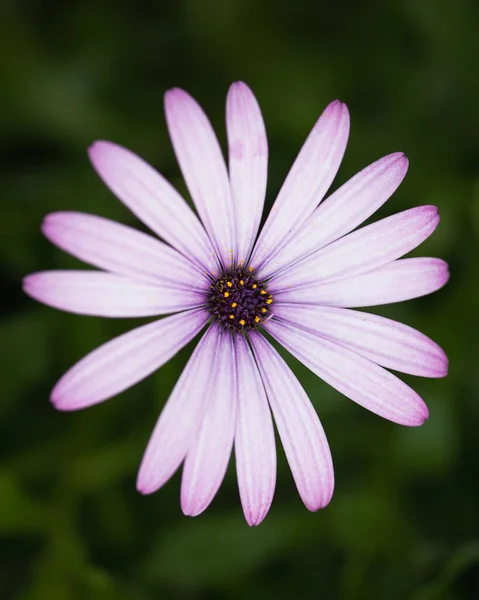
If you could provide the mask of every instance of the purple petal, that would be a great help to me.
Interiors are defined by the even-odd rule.
[[[236,368],[235,354],[232,336],[223,332],[219,345],[214,368],[209,372],[212,382],[207,408],[197,435],[188,451],[183,471],[181,490],[181,506],[184,513],[189,516],[196,516],[206,509],[216,494],[222,482],[228,465],[233,443],[236,419],[237,395]]]
[[[279,289],[303,287],[326,283],[355,276],[375,269],[393,261],[414,249],[433,233],[439,222],[437,208],[433,206],[424,206],[407,210],[367,226],[331,244],[286,270],[281,274],[274,278],[269,289],[273,293]]]
[[[332,242],[347,234],[361,224],[389,199],[399,186],[406,174],[409,162],[403,153],[394,153],[375,162],[364,169],[322,202],[303,225],[296,235],[275,255],[274,259],[263,267],[260,274],[264,278],[268,278],[299,260],[306,257]]]
[[[247,261],[257,235],[264,204],[267,180],[268,150],[266,132],[260,108],[252,92],[247,85],[241,82],[236,82],[230,87],[227,98],[226,115],[229,155],[229,170],[233,201],[234,214],[236,229],[236,262]]]
[[[200,222],[192,210],[178,193],[158,172],[136,155],[128,150],[111,142],[97,141],[89,148],[89,155],[94,167],[104,182],[111,190],[145,225],[184,255],[203,268],[209,270],[215,268],[217,264],[214,251]]]
[[[270,320],[265,325],[266,330],[292,354],[318,376],[347,397],[380,416],[402,425],[421,426],[428,416],[428,409],[417,393],[391,373],[357,354],[330,341],[276,320]]]
[[[235,437],[235,448],[238,482],[241,500],[246,520],[250,526],[259,525],[268,513],[273,498],[276,480],[276,453],[274,432],[272,418],[262,380],[257,367],[252,353],[244,337],[240,335],[235,338],[237,369],[238,391],[238,410]]]
[[[83,358],[62,377],[52,391],[51,400],[59,410],[77,410],[100,402],[118,394],[142,380],[162,366],[192,339],[205,326],[209,316],[204,310],[200,309],[171,316],[135,329],[112,340],[101,346]]]
[[[73,212],[58,212],[46,216],[42,226],[43,232],[50,241],[65,251],[85,262],[102,269],[150,283],[174,282],[176,286],[188,289],[201,289],[207,280],[203,271],[171,247],[148,235],[131,228],[97,216]]]
[[[395,261],[377,269],[361,275],[326,284],[292,290],[280,290],[275,293],[275,302],[302,304],[317,304],[351,308],[373,306],[403,301],[423,296],[435,292],[446,284],[449,278],[448,265],[442,260],[434,258],[410,258]]]
[[[392,320],[362,312],[333,307],[290,305],[275,305],[275,317],[289,324],[325,338],[353,351],[382,366],[409,374],[426,377],[443,377],[447,375],[448,361],[444,352],[434,341],[412,328]]]
[[[197,102],[183,90],[173,88],[165,94],[165,113],[170,136],[178,162],[189,191],[214,247],[223,264],[226,265],[232,263],[234,250],[233,211],[231,192],[227,170],[220,146],[210,122]]]
[[[97,271],[68,271],[56,270],[31,274],[23,279],[23,288],[26,293],[38,301],[58,309],[78,314],[108,317],[142,317],[162,315],[200,306],[205,303],[205,295],[201,292],[179,289],[171,284],[165,284],[158,286],[136,281],[120,275]]]
[[[253,253],[251,262],[256,268],[260,268],[264,262],[272,257],[301,226],[322,200],[338,171],[346,146],[349,133],[349,115],[346,105],[337,100],[329,105],[318,120],[303,146],[282,187],[263,228]]]
[[[304,503],[309,510],[316,511],[328,504],[334,491],[334,470],[329,446],[319,419],[308,397],[294,374],[274,348],[260,334],[253,332],[250,336],[251,341],[277,427],[298,491]]]
[[[162,486],[174,473],[183,461],[192,442],[201,424],[207,402],[210,396],[209,392],[212,382],[212,371],[218,351],[218,345],[220,337],[217,325],[213,324],[207,331],[198,344],[161,413],[150,439],[142,461],[137,480],[137,489],[144,494],[152,493]]]

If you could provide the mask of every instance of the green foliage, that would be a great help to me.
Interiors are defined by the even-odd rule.
[[[479,236],[479,8],[475,0],[325,1],[307,0],[179,0],[175,2],[114,2],[110,0],[32,2],[3,0],[0,7],[0,140],[0,246],[3,288],[0,323],[0,364],[1,372],[0,439],[3,460],[0,470],[0,597],[10,600],[117,600],[259,598],[403,600],[473,600],[479,594],[479,471],[477,465],[479,414],[478,276]],[[137,226],[133,218],[104,187],[87,162],[85,150],[94,139],[110,139],[133,149],[160,169],[183,193],[184,189],[168,138],[161,107],[163,91],[173,86],[185,87],[202,103],[224,142],[224,102],[228,84],[241,78],[251,85],[261,104],[269,134],[271,165],[268,194],[269,206],[308,131],[326,104],[338,96],[348,104],[352,117],[351,141],[335,187],[383,154],[402,149],[410,158],[410,171],[402,187],[379,213],[381,217],[418,204],[438,204],[442,217],[440,228],[417,253],[448,259],[453,275],[447,288],[430,297],[377,310],[426,332],[446,349],[451,361],[450,376],[442,381],[407,379],[426,399],[432,416],[421,429],[402,429],[356,407],[292,360],[324,423],[335,459],[337,489],[329,508],[310,515],[299,501],[284,457],[280,454],[276,496],[271,513],[259,528],[249,529],[241,514],[233,463],[217,499],[206,514],[192,520],[179,513],[179,475],[151,498],[135,492],[135,472],[154,422],[191,350],[185,350],[153,377],[111,401],[81,413],[56,413],[49,403],[49,392],[60,375],[87,351],[136,324],[68,315],[39,306],[21,294],[21,277],[32,271],[78,265],[42,238],[39,227],[46,212],[67,209],[91,212]]]

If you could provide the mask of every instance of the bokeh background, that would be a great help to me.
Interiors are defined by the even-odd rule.
[[[0,597],[18,600],[116,600],[257,598],[459,600],[479,598],[479,361],[478,329],[479,287],[479,3],[474,0],[329,1],[307,0],[185,0],[148,2],[111,0],[2,0],[0,7],[0,111],[1,351],[0,450]],[[284,455],[280,454],[278,485],[272,510],[262,526],[250,530],[242,518],[233,463],[218,496],[205,514],[193,520],[180,515],[178,474],[156,495],[144,497],[135,492],[136,472],[151,429],[191,350],[186,349],[154,376],[120,396],[82,413],[57,413],[48,402],[49,391],[60,375],[86,352],[137,323],[68,315],[36,304],[21,293],[21,276],[37,270],[81,266],[44,240],[39,229],[43,214],[64,209],[92,212],[136,226],[135,220],[101,183],[87,161],[85,149],[95,138],[109,139],[129,147],[158,167],[181,191],[185,191],[166,132],[162,106],[162,93],[171,86],[185,87],[204,105],[224,144],[224,102],[228,85],[239,78],[249,83],[261,103],[269,135],[271,164],[268,197],[270,204],[307,133],[326,104],[338,97],[348,104],[352,117],[351,139],[335,187],[384,153],[401,150],[410,158],[410,171],[403,185],[377,216],[385,216],[418,204],[436,204],[443,218],[437,231],[416,254],[442,257],[450,262],[453,277],[446,288],[432,296],[376,310],[418,328],[442,344],[450,358],[450,376],[442,381],[406,378],[426,399],[432,416],[422,428],[408,429],[386,422],[353,404],[291,360],[321,417],[333,451],[337,488],[330,506],[315,515],[308,512],[299,501]]]

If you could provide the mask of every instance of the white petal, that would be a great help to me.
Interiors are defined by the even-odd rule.
[[[346,146],[349,133],[349,115],[346,105],[336,100],[328,106],[318,120],[303,146],[284,183],[266,221],[254,250],[251,261],[254,267],[259,269],[267,259],[271,258],[296,232],[322,200],[338,171]]]
[[[247,85],[241,82],[236,82],[229,89],[227,100],[226,115],[229,155],[229,172],[232,192],[236,231],[236,263],[247,261],[257,235],[264,204],[267,180],[268,150],[266,132],[260,108],[253,94]]]
[[[233,444],[236,419],[237,397],[236,369],[234,345],[230,334],[223,332],[220,342],[215,368],[211,374],[213,381],[207,407],[199,431],[188,452],[184,465],[181,488],[181,506],[184,513],[189,516],[196,516],[206,509],[216,494],[223,480],[228,464]]]
[[[239,335],[235,337],[238,389],[238,409],[235,438],[235,450],[238,482],[241,500],[246,520],[250,526],[259,525],[266,515],[273,499],[276,480],[276,453],[274,432],[272,418],[262,380],[252,353],[244,337]]]
[[[351,308],[373,306],[403,301],[423,296],[438,290],[446,284],[449,278],[448,265],[442,260],[434,258],[408,258],[394,261],[384,266],[364,274],[326,284],[290,290],[286,289],[275,291],[275,301],[299,304],[317,304]]]
[[[210,122],[197,102],[183,90],[173,88],[165,94],[165,111],[169,133],[181,171],[193,200],[214,247],[223,264],[228,265],[233,261],[234,247],[233,209],[228,174],[220,146]]]
[[[101,269],[151,283],[174,282],[178,288],[192,289],[201,289],[207,280],[204,271],[171,247],[148,235],[134,229],[98,216],[73,212],[58,212],[47,215],[42,226],[42,231],[51,242],[81,260]]]
[[[212,325],[199,342],[160,415],[143,457],[137,480],[137,489],[146,494],[152,493],[162,486],[176,471],[185,457],[189,448],[199,429],[210,394],[210,390],[213,382],[212,371],[217,358],[220,335],[218,325]]]
[[[376,414],[397,423],[410,426],[422,425],[428,416],[427,407],[417,393],[396,377],[381,367],[349,350],[318,336],[272,319],[265,324],[266,330],[290,352],[318,376],[347,397]]]
[[[113,193],[148,227],[167,242],[202,268],[208,270],[215,270],[217,263],[215,254],[204,229],[194,213],[179,194],[162,176],[143,160],[128,150],[111,142],[97,141],[89,148],[89,155],[93,165],[100,176]]]
[[[331,454],[325,434],[318,417],[308,397],[294,374],[274,348],[260,334],[253,332],[250,337],[280,437],[299,493],[308,510],[315,511],[327,505],[331,498],[334,488],[334,472]]]
[[[288,288],[305,287],[347,278],[373,270],[395,260],[414,249],[432,234],[439,222],[437,208],[433,206],[420,206],[388,217],[354,232],[329,245],[289,268],[272,280],[269,290],[273,293],[279,288]]]
[[[386,156],[365,168],[322,202],[287,244],[275,255],[274,259],[264,265],[259,276],[267,278],[315,252],[330,243],[349,233],[361,224],[386,202],[399,186],[406,174],[408,166],[408,160],[401,152]]]
[[[142,380],[162,366],[193,338],[204,326],[208,319],[208,314],[202,309],[170,316],[135,329],[108,342],[87,355],[68,371],[58,382],[52,392],[51,400],[59,410],[76,410],[101,402],[127,389]]]
[[[401,323],[375,315],[336,307],[289,305],[280,304],[275,306],[275,316],[282,321],[328,339],[367,358],[381,366],[417,376],[430,377],[443,377],[447,375],[448,361],[444,352],[436,343],[420,332]]]
[[[198,307],[205,303],[205,294],[201,292],[181,289],[166,283],[160,286],[139,282],[123,276],[99,271],[67,271],[57,270],[37,273],[27,276],[23,282],[24,291],[38,301],[61,310],[79,314],[108,317],[146,317],[178,312],[186,309]]]

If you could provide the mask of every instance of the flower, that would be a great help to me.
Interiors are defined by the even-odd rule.
[[[184,462],[181,487],[182,512],[194,516],[206,509],[222,483],[234,444],[240,495],[246,521],[257,526],[270,510],[277,476],[273,415],[299,494],[308,509],[315,511],[329,503],[334,485],[332,457],[321,423],[298,379],[263,334],[264,330],[304,364],[338,391],[376,414],[403,425],[421,425],[429,414],[420,396],[385,368],[425,377],[444,377],[448,371],[445,353],[428,337],[402,324],[351,308],[374,306],[422,296],[441,288],[449,278],[446,263],[436,258],[400,258],[420,244],[436,229],[439,219],[436,207],[422,205],[355,230],[395,192],[406,174],[408,161],[402,153],[393,153],[371,164],[322,202],[343,158],[349,132],[349,112],[341,101],[332,102],[319,118],[291,169],[258,237],[266,189],[268,152],[266,133],[260,109],[250,89],[242,82],[232,84],[228,93],[226,111],[229,163],[227,168],[217,138],[204,112],[192,97],[178,88],[167,92],[165,98],[166,121],[175,153],[199,217],[160,174],[128,150],[109,142],[95,142],[89,151],[92,164],[105,183],[128,208],[163,241],[100,217],[72,212],[59,212],[46,216],[42,231],[54,244],[101,271],[46,271],[25,277],[24,290],[39,302],[70,312],[108,317],[146,317],[175,313],[117,337],[84,357],[59,380],[52,393],[52,403],[62,411],[84,408],[114,396],[156,371],[206,327],[160,416],[143,457],[137,484],[139,491],[150,494],[160,488]]]

